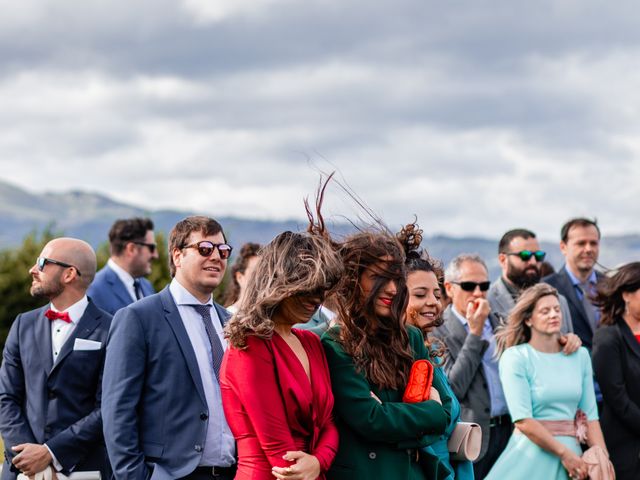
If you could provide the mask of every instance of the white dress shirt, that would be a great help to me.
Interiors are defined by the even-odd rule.
[[[183,323],[196,356],[199,371],[203,386],[208,409],[208,426],[200,464],[202,466],[232,466],[235,462],[235,441],[224,416],[220,387],[215,374],[212,363],[212,350],[201,315],[190,305],[203,304],[189,292],[174,278],[169,287],[170,292],[177,306]],[[225,350],[228,344],[224,337],[222,325],[211,298],[207,303],[210,307],[211,319],[216,332]]]
[[[76,327],[79,321],[83,315],[88,305],[88,299],[86,295],[84,297],[74,304],[69,307],[66,311],[71,319],[71,324],[59,319],[51,321],[51,333],[53,362],[55,362],[64,344]],[[61,312],[51,302],[50,309],[57,312]]]
[[[137,301],[134,284],[134,277],[121,267],[119,266],[111,258],[107,261],[107,265],[113,270],[124,285],[127,291],[130,295],[133,301]]]

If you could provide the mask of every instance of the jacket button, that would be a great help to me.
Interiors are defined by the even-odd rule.
[[[49,399],[53,399],[56,398],[56,393],[54,391],[50,390],[48,392],[48,397]]]
[[[490,413],[490,409],[488,408],[486,408],[484,409],[485,413]]]
[[[198,452],[202,452],[203,449],[201,445],[198,444],[194,446],[195,451]]]
[[[200,419],[204,421],[206,421],[208,418],[208,414],[206,412],[202,412],[200,415]]]
[[[375,460],[377,455],[376,454],[375,452],[371,452],[369,453],[369,457],[371,460]]]

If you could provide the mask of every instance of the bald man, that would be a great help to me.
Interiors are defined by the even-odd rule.
[[[96,256],[90,245],[83,241],[71,238],[58,238],[47,243],[29,272],[32,277],[31,295],[48,299],[49,303],[44,307],[18,315],[11,328],[3,352],[3,361],[0,371],[0,430],[5,446],[5,459],[1,480],[15,479],[21,471],[29,476],[49,468],[65,474],[83,471],[100,471],[103,478],[109,478],[110,472],[102,433],[101,404],[101,384],[106,342],[112,316],[93,305],[86,295],[86,291],[96,272]]]

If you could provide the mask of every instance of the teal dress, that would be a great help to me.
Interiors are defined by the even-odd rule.
[[[438,458],[442,469],[446,471],[446,476],[442,477],[446,480],[474,480],[473,464],[469,461],[461,462],[454,462],[450,461],[448,448],[447,446],[448,440],[456,425],[459,419],[460,413],[460,404],[450,386],[444,372],[439,366],[434,367],[434,376],[438,378],[442,385],[442,389],[446,390],[446,395],[451,396],[451,419],[444,434],[436,442],[429,446],[424,448],[423,451]]]
[[[573,420],[578,409],[584,410],[589,421],[598,420],[598,416],[594,391],[591,362],[588,351],[583,347],[571,355],[560,353],[545,353],[536,350],[527,343],[506,349],[499,362],[500,376],[509,410],[513,421],[529,418],[544,420]],[[488,480],[568,480],[569,476],[561,463],[560,458],[544,450],[515,429],[504,452],[500,456],[486,478]],[[565,436],[554,437],[578,455],[582,454],[581,448],[575,437]]]

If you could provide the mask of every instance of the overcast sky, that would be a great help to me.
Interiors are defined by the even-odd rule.
[[[33,191],[93,190],[149,208],[175,208],[259,218],[302,217],[302,198],[314,192],[319,170],[337,169],[357,194],[391,226],[401,225],[416,215],[426,232],[497,237],[511,227],[529,227],[546,239],[557,239],[562,222],[573,215],[597,216],[604,233],[637,232],[640,197],[640,22],[637,3],[582,0],[527,1],[321,0],[142,0],[127,2],[84,0],[0,0],[0,178]],[[328,213],[352,215],[344,195],[334,188],[328,195]]]

